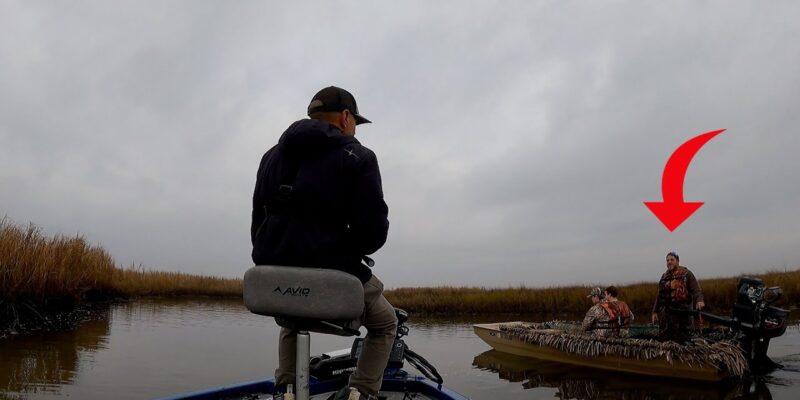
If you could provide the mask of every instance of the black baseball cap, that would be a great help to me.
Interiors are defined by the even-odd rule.
[[[315,113],[320,112],[340,112],[346,110],[353,114],[356,120],[356,124],[370,123],[372,122],[359,114],[356,102],[352,94],[341,88],[333,86],[329,86],[321,90],[315,94],[308,107],[308,115],[310,116]]]

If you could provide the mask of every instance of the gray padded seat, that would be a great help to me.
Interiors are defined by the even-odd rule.
[[[352,275],[338,270],[298,267],[262,265],[250,268],[244,275],[244,301],[247,308],[253,313],[273,317],[280,326],[297,331],[301,330],[347,336],[355,335],[360,325],[360,318],[364,311],[364,295],[363,286],[359,279]],[[353,331],[334,328],[330,324],[344,327]]]

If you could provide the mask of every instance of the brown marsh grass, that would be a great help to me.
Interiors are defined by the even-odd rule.
[[[69,237],[64,236],[46,237],[39,228],[29,225],[26,229],[1,220],[0,225],[0,299],[12,302],[21,298],[44,298],[48,297],[71,298],[77,300],[88,291],[113,292],[112,280],[115,267],[112,259],[102,248],[88,244],[81,236]]]
[[[115,269],[114,274],[114,287],[118,292],[132,296],[204,296],[227,297],[241,297],[243,288],[241,279],[231,279],[171,272],[148,271],[132,269]]]
[[[591,287],[579,286],[538,288],[516,287],[507,288],[459,287],[401,288],[385,291],[385,297],[395,306],[416,314],[431,315],[503,314],[524,315],[538,315],[552,317],[582,315],[592,305],[586,297]],[[733,306],[738,277],[699,280],[708,306],[710,310],[726,314]],[[761,278],[767,286],[780,286],[784,293],[783,298],[777,305],[794,307],[800,303],[800,270],[785,272],[773,272],[746,275]],[[620,286],[620,298],[628,303],[637,315],[649,315],[655,298],[657,285],[653,283],[638,283]],[[654,275],[659,275],[662,271],[654,271]]]
[[[119,268],[107,252],[99,246],[91,245],[82,237],[57,235],[49,238],[33,225],[22,227],[13,224],[4,219],[0,219],[0,304],[11,304],[24,300],[36,303],[51,299],[80,301],[86,297],[116,297],[188,295],[221,296],[241,296],[242,290],[241,279],[226,279],[177,273],[161,272]]]
[[[100,247],[89,244],[81,236],[61,236],[47,237],[34,225],[20,227],[0,218],[0,304],[12,304],[18,300],[69,299],[77,302],[89,296],[107,297],[166,296],[186,295],[238,297],[242,295],[242,283],[240,279],[227,279],[170,272],[160,272],[118,267],[108,253]],[[583,286],[529,288],[520,286],[508,288],[455,287],[402,288],[385,291],[386,298],[395,306],[416,314],[439,315],[511,314],[521,315],[532,314],[553,316],[582,314],[590,306],[586,295],[590,288]],[[726,311],[730,309],[735,298],[735,287],[738,277],[700,280],[707,304],[711,310]],[[800,304],[800,270],[784,272],[772,272],[750,275],[761,278],[769,286],[779,285],[784,291],[784,298],[778,305],[793,306]],[[656,293],[656,284],[652,282],[620,286],[621,296],[639,316],[648,314]],[[654,271],[655,279],[662,271]]]

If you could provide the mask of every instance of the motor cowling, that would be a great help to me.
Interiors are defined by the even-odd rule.
[[[756,278],[744,277],[737,283],[737,295],[733,310],[732,319],[734,323],[734,328],[738,328],[739,332],[738,339],[741,343],[743,350],[753,369],[770,369],[780,366],[768,358],[767,353],[770,340],[784,334],[786,330],[789,311],[770,305],[779,300],[783,293],[780,287],[766,287],[761,279]]]

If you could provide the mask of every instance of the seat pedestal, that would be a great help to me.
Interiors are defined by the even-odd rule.
[[[338,270],[313,268],[278,266],[256,266],[249,269],[245,274],[243,282],[244,301],[247,308],[256,314],[274,317],[276,322],[283,327],[297,333],[296,358],[296,381],[295,388],[296,400],[308,400],[310,395],[309,383],[310,375],[310,332],[315,332],[345,336],[359,335],[360,317],[364,309],[364,297],[363,284],[354,276]]]
[[[299,331],[297,335],[296,362],[296,400],[308,400],[310,395],[309,386],[310,343],[310,335],[308,331]]]

